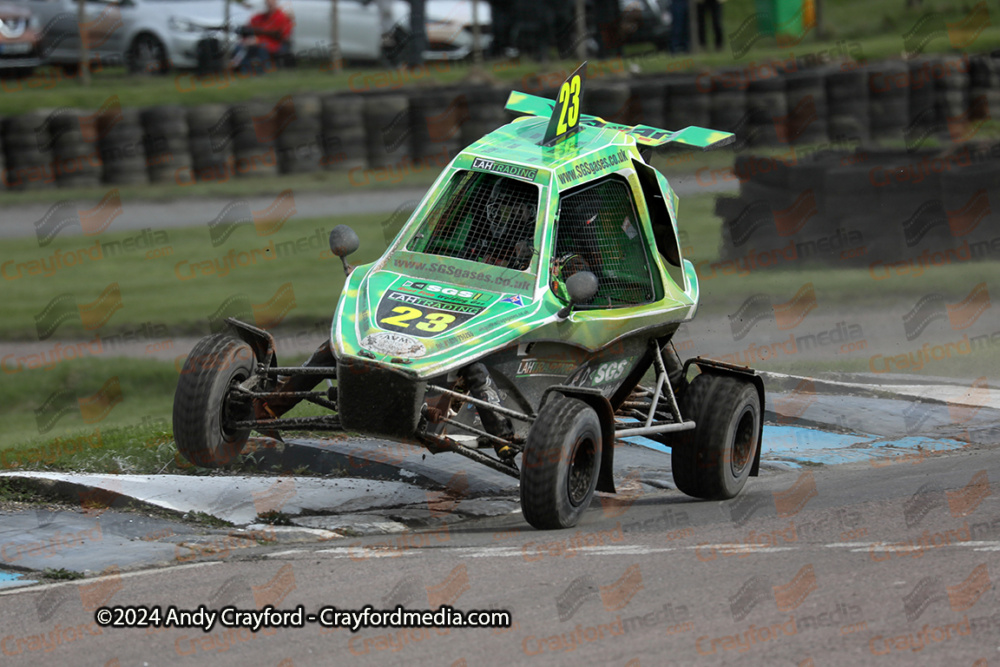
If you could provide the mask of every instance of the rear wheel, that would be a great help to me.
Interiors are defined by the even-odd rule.
[[[761,407],[756,389],[752,383],[735,377],[703,373],[694,379],[683,396],[680,407],[683,416],[696,422],[696,429],[678,433],[677,444],[670,450],[674,480],[680,490],[686,494],[694,497],[720,500],[734,497],[739,494],[748,479],[758,447],[761,418]]]
[[[601,428],[597,413],[583,401],[556,394],[548,400],[529,431],[523,455],[520,479],[520,495],[522,512],[529,524],[538,529],[568,528],[574,526],[593,498],[601,462]]]
[[[252,376],[254,357],[252,350],[246,343],[228,334],[213,334],[202,339],[189,355],[181,372],[175,395],[173,410],[173,431],[178,450],[192,464],[203,467],[219,467],[231,463],[241,452],[249,436],[250,429],[234,428],[233,423],[251,419],[253,415],[252,400],[234,394],[233,388]]]

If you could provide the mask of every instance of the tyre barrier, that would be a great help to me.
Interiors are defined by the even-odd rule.
[[[993,59],[985,56],[977,56],[970,59],[970,77],[969,102],[970,120],[982,120],[989,119],[994,114],[1000,115],[1000,63]]]
[[[476,84],[432,89],[415,87],[391,91],[286,96],[275,103],[255,101],[232,105],[206,104],[186,109],[167,105],[135,111],[113,106],[96,112],[63,109],[38,111],[5,118],[0,127],[5,186],[11,189],[92,186],[100,179],[111,184],[214,181],[240,177],[388,167],[423,158],[449,156],[512,118],[502,107],[510,90]],[[836,66],[761,68],[749,77],[744,71],[648,76],[609,81],[604,73],[585,90],[584,111],[610,121],[678,129],[692,125],[730,130],[737,134],[736,153],[755,146],[795,147],[829,142],[869,146],[872,141],[903,142],[910,152],[919,152],[932,137],[950,144],[971,140],[983,121],[1000,110],[1000,59],[985,55],[926,57],[905,62],[891,61],[840,68]],[[550,99],[557,95],[549,77],[525,78],[517,87]]]
[[[409,96],[401,94],[371,95],[365,98],[363,115],[368,164],[369,168],[378,169],[412,160],[412,131]]]
[[[589,85],[584,92],[585,113],[599,117],[611,123],[630,124],[635,115],[632,91],[627,83],[602,83]]]
[[[846,138],[855,138],[862,144],[868,144],[871,138],[871,123],[868,79],[865,72],[857,70],[831,72],[826,79],[826,95],[828,115],[828,131],[831,141],[840,141]]]
[[[335,171],[363,168],[367,163],[367,147],[365,139],[364,118],[364,98],[360,96],[328,95],[321,99],[321,145],[322,153],[321,164],[324,170]]]
[[[276,148],[279,173],[286,174],[312,173],[321,170],[324,153],[322,141],[322,102],[318,95],[296,95],[285,99],[285,103],[276,104]]]
[[[468,110],[468,119],[461,125],[460,138],[460,144],[463,149],[470,145],[489,132],[509,122],[514,116],[503,108],[509,95],[508,91],[490,87],[481,86],[468,89],[465,93]]]
[[[657,79],[638,79],[631,82],[630,87],[631,100],[630,107],[632,114],[628,121],[630,125],[642,124],[657,127],[665,127],[664,118],[666,103],[666,81]]]
[[[709,91],[704,84],[699,82],[699,77],[692,75],[684,75],[668,79],[666,87],[664,123],[668,129],[682,128],[690,125],[705,127],[709,127],[710,115],[710,98]]]
[[[103,183],[118,185],[143,185],[149,182],[147,167],[144,136],[139,109],[126,109],[114,104],[97,116],[98,146],[103,165],[102,178]]]
[[[229,108],[221,104],[205,104],[187,110],[187,119],[189,134],[189,147],[192,165],[190,174],[179,174],[178,182],[207,181],[227,180],[231,165],[231,145],[229,129]]]
[[[872,138],[876,140],[903,141],[910,114],[909,98],[910,86],[907,81],[909,77],[908,63],[887,61],[869,70],[870,116]]]
[[[420,91],[409,97],[409,124],[411,135],[411,147],[413,160],[419,160],[446,150],[448,155],[454,155],[460,150],[462,139],[461,128],[469,120],[469,106],[467,94],[459,89],[434,89],[425,91]]]
[[[50,151],[46,150],[49,140],[48,128],[45,122],[48,115],[42,111],[34,111],[26,114],[4,118],[0,131],[0,139],[3,145],[5,166],[4,181],[7,187],[17,191],[40,189],[56,186]]]
[[[780,146],[788,143],[787,124],[788,109],[784,78],[775,76],[755,80],[749,83],[746,96],[747,118],[747,138],[750,146]]]
[[[786,101],[788,110],[787,119],[787,134],[789,142],[794,145],[828,142],[828,130],[827,125],[828,115],[825,79],[822,71],[818,69],[796,72],[785,76]]]
[[[953,125],[963,123],[967,118],[969,88],[970,82],[969,70],[970,64],[968,58],[956,56],[945,56],[939,62],[937,66],[941,68],[940,75],[935,76],[935,85],[936,105],[938,112],[938,117],[944,120],[946,124]]]
[[[98,147],[97,116],[88,114],[78,109],[68,109],[48,115],[48,143],[51,153],[53,174],[59,187],[94,187],[101,183],[102,162]]]
[[[752,261],[756,269],[805,262],[824,262],[839,267],[906,261],[921,257],[954,256],[956,261],[992,259],[1000,249],[1000,197],[994,184],[1000,181],[1000,143],[991,145],[968,144],[946,151],[926,149],[916,151],[861,149],[854,151],[821,151],[804,158],[777,159],[773,157],[745,155],[736,159],[735,174],[740,180],[740,196],[718,198],[715,209],[722,222],[720,253],[723,260]]]
[[[229,110],[229,137],[232,143],[234,175],[241,178],[249,177],[272,176],[278,174],[277,147],[277,139],[282,129],[281,120],[290,118],[288,109],[293,105],[291,98],[286,96],[273,105],[258,101],[252,101],[231,106]]]
[[[144,133],[147,173],[151,183],[168,183],[174,181],[178,170],[189,171],[193,164],[192,155],[189,149],[189,129],[185,110],[178,106],[157,106],[141,110],[141,121]]]
[[[725,71],[721,77],[714,82],[712,91],[709,97],[709,127],[715,128],[735,133],[738,147],[748,146],[750,139],[747,94],[745,88],[720,86],[718,81],[727,79]]]

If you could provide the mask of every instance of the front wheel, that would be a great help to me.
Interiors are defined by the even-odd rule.
[[[250,378],[253,372],[254,356],[250,347],[239,339],[227,334],[214,334],[201,339],[188,357],[181,372],[174,399],[173,414],[173,432],[179,452],[192,464],[203,467],[220,467],[231,463],[241,452],[249,437],[250,429],[233,427],[236,422],[252,419],[252,400],[240,397],[233,391],[236,386]]]
[[[735,377],[704,373],[695,377],[684,394],[680,407],[683,416],[696,422],[696,429],[678,433],[677,444],[670,450],[674,481],[682,492],[693,497],[717,500],[733,498],[741,492],[748,478],[760,443],[759,438],[762,417],[759,396],[753,383]]]
[[[128,53],[128,64],[130,72],[134,74],[162,75],[167,73],[169,66],[166,50],[162,42],[155,35],[144,33],[136,37]]]
[[[528,523],[538,529],[568,528],[574,526],[593,498],[601,463],[602,437],[600,422],[596,411],[581,400],[554,394],[545,405],[529,431],[523,455],[520,478],[520,495],[522,512]]]

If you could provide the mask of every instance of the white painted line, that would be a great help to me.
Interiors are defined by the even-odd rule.
[[[307,550],[303,549],[294,549],[285,551],[266,554],[264,555],[269,558],[277,558],[296,554],[305,553],[311,553]]]
[[[728,553],[746,554],[759,553],[773,553],[798,550],[798,547],[769,547],[761,545],[730,543],[724,543],[720,544],[703,544],[692,546],[685,546],[684,549],[693,550],[712,549]]]
[[[461,557],[477,558],[480,557],[501,557],[518,556],[523,553],[522,547],[462,547],[449,550],[453,553],[457,553]]]
[[[9,595],[28,592],[34,592],[68,586],[89,585],[99,581],[114,578],[122,579],[133,578],[146,575],[174,572],[178,570],[218,565],[222,564],[222,561],[207,561],[203,562],[126,572],[115,575],[107,575],[39,585],[28,588],[21,588],[14,590],[0,590],[0,595]]]
[[[312,553],[319,554],[329,554],[335,558],[342,558],[349,557],[355,560],[365,560],[371,558],[394,557],[413,555],[413,552],[417,550],[417,547],[406,547],[398,549],[367,549],[360,546],[356,547],[339,547],[317,550]]]

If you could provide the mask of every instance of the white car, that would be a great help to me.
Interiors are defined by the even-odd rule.
[[[84,25],[92,58],[108,65],[127,65],[132,72],[162,73],[172,68],[193,68],[197,66],[197,43],[207,35],[229,40],[232,33],[225,30],[226,0],[86,0]],[[77,26],[77,0],[13,0],[14,4],[30,8],[38,22],[44,62],[72,67],[79,63],[80,32]],[[379,61],[384,53],[377,2],[369,0],[338,0],[340,49],[345,60]],[[330,0],[285,0],[281,5],[295,17],[296,26],[292,37],[292,52],[303,58],[328,59],[331,41]],[[441,53],[428,49],[427,57],[465,57],[472,49],[472,34],[462,27],[462,6],[470,0],[430,0],[427,7],[428,31],[439,38],[428,43],[458,44]],[[229,25],[235,27],[247,24],[251,16],[264,8],[261,0],[244,5],[232,0],[229,7]],[[392,3],[392,18],[398,29],[405,31],[408,25],[409,4],[398,0]],[[489,20],[488,3],[479,2],[484,24]]]
[[[471,0],[427,0],[425,12],[427,38],[427,48],[424,53],[425,59],[434,60],[462,59],[472,53],[473,44]],[[341,54],[347,60],[379,60],[383,55],[383,38],[377,3],[373,0],[338,0],[338,30]],[[292,37],[292,52],[299,58],[328,59],[331,45],[331,0],[283,0],[279,5],[295,18],[295,27]],[[396,45],[404,43],[409,35],[409,3],[397,0],[390,5],[392,26],[386,31]],[[483,29],[481,36],[481,46],[485,51],[490,43],[490,6],[485,0],[478,0],[478,18]],[[253,0],[249,6],[254,14],[264,8],[264,0]]]
[[[220,28],[224,23],[225,9],[224,0],[122,0],[108,1],[86,0],[84,28],[92,58],[109,65],[127,65],[132,71],[149,72],[165,71],[172,67],[189,68],[197,65],[196,45],[210,27]],[[77,21],[77,0],[12,0],[18,4],[30,8],[40,24],[42,56],[46,62],[73,67],[79,63],[80,33]],[[251,14],[244,8],[234,2],[231,7],[231,19],[234,25],[246,22]]]

